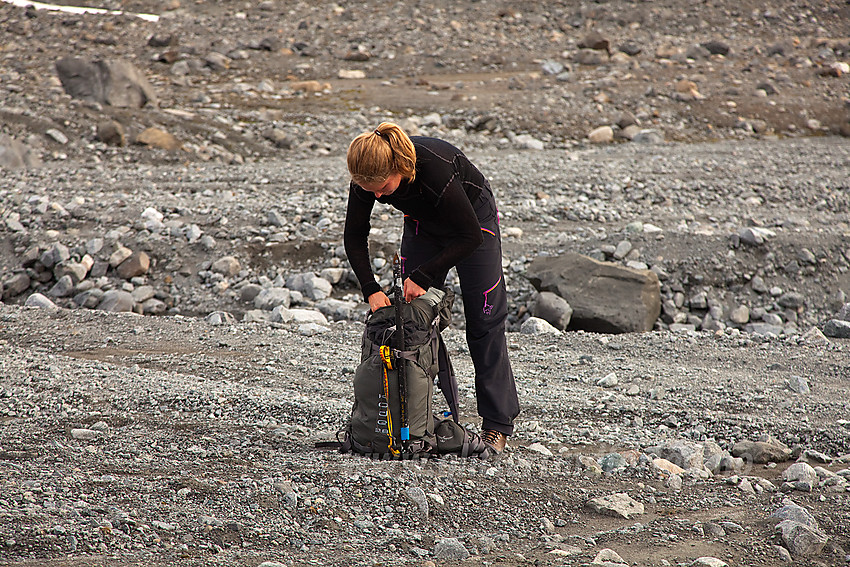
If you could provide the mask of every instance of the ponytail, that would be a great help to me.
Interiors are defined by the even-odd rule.
[[[416,155],[413,143],[403,129],[394,123],[382,122],[374,131],[362,133],[355,138],[349,146],[347,153],[347,161],[348,169],[352,179],[356,183],[375,183],[384,181],[391,175],[396,173],[409,182],[414,180],[415,176]]]

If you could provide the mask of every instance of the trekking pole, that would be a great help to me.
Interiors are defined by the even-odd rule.
[[[394,295],[397,342],[396,364],[400,405],[400,434],[403,450],[407,453],[410,438],[407,411],[407,399],[406,366],[405,361],[401,354],[405,349],[404,321],[402,315],[402,305],[404,298],[401,260],[399,254],[395,253],[393,261]]]

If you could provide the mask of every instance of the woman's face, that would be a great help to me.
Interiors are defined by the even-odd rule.
[[[382,182],[369,183],[359,184],[363,189],[372,193],[378,198],[385,196],[390,195],[398,189],[401,181],[401,175],[397,173],[392,173],[386,180]]]

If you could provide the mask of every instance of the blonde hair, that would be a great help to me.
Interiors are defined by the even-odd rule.
[[[415,176],[416,155],[413,143],[403,129],[394,123],[382,122],[374,131],[366,132],[359,135],[350,143],[347,153],[347,165],[352,181],[359,184],[366,183],[377,183],[385,181],[390,175],[397,173],[409,182],[414,180]]]

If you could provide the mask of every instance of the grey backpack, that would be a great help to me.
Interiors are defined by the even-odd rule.
[[[454,293],[432,287],[428,292],[408,303],[402,302],[399,310],[403,321],[404,348],[399,348],[396,323],[396,305],[384,307],[368,315],[362,339],[361,362],[354,373],[354,402],[350,418],[342,439],[340,450],[382,458],[411,458],[450,453],[488,457],[490,452],[478,435],[471,433],[458,423],[457,384],[440,332],[450,324]],[[435,416],[432,399],[436,379],[449,405],[451,419]]]

